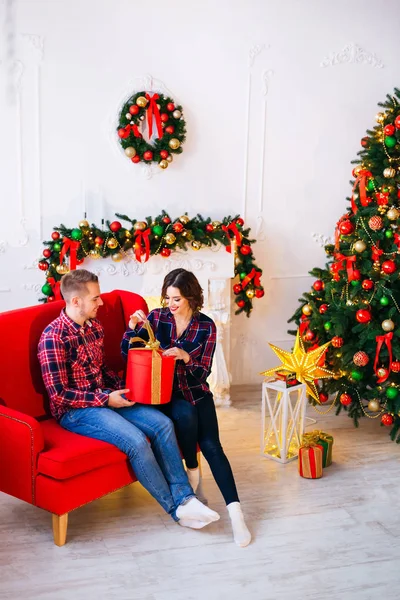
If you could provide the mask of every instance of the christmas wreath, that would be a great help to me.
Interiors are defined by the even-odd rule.
[[[174,220],[164,211],[154,219],[148,216],[145,221],[139,221],[117,213],[117,217],[130,223],[129,227],[123,227],[120,221],[106,222],[106,227],[102,224],[101,228],[83,219],[76,228],[68,228],[62,224],[51,233],[51,240],[44,242],[43,256],[38,262],[39,269],[46,272],[46,282],[41,289],[44,296],[41,301],[50,302],[60,298],[60,280],[64,274],[82,264],[85,258],[98,259],[110,256],[115,263],[125,258],[145,263],[151,256],[159,254],[167,259],[175,249],[198,250],[203,246],[209,247],[221,243],[229,253],[232,249],[232,240],[235,253],[235,274],[240,280],[233,285],[237,314],[245,312],[248,317],[253,307],[253,298],[261,298],[264,294],[261,278],[262,270],[255,264],[252,247],[255,240],[249,238],[250,229],[244,227],[244,221],[238,215],[225,217],[221,222],[203,218],[200,214],[192,219],[186,214]]]
[[[166,97],[162,94],[152,93],[142,91],[133,95],[124,105],[120,113],[117,131],[118,137],[125,154],[134,164],[143,161],[147,163],[156,162],[161,169],[166,169],[173,160],[173,155],[182,153],[182,145],[185,140],[186,124],[182,114],[182,108],[179,104],[177,107],[171,97]],[[147,128],[148,142],[144,139],[143,135],[146,124]]]

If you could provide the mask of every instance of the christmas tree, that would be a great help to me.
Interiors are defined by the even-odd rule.
[[[325,357],[327,367],[335,372],[334,378],[319,383],[320,402],[327,402],[329,394],[335,394],[334,401],[337,414],[344,408],[358,427],[360,417],[366,415],[391,428],[391,437],[400,443],[400,232],[400,133],[400,90],[395,89],[394,94],[387,97],[376,117],[376,124],[361,141],[362,148],[353,164],[358,165],[353,169],[352,194],[347,211],[337,222],[333,244],[324,247],[329,258],[325,269],[315,268],[309,273],[316,278],[311,289],[299,300],[301,304],[290,320],[297,323],[307,350],[331,341]]]

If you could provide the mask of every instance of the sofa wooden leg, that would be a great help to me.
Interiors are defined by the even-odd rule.
[[[68,521],[68,513],[60,516],[55,514],[52,515],[52,521],[54,541],[55,544],[60,547],[64,545],[66,541]]]

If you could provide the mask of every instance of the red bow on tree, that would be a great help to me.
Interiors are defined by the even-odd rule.
[[[339,253],[335,253],[335,258],[338,262],[339,267],[338,271],[344,268],[344,261],[346,261],[346,268],[348,277],[348,281],[350,282],[355,279],[354,274],[354,263],[356,262],[357,258],[355,255],[347,256],[344,255]]]
[[[47,280],[52,289],[53,295],[56,301],[62,299],[61,293],[60,290],[60,282],[55,280],[53,277],[49,277]]]
[[[381,383],[387,380],[391,371],[392,365],[392,348],[391,341],[393,336],[393,332],[390,332],[383,335],[376,336],[376,340],[377,344],[374,365],[374,371],[378,378],[376,383]],[[378,376],[377,369],[379,359],[379,355],[383,344],[386,344],[388,350],[389,358],[389,365],[386,376],[381,377]]]
[[[360,198],[360,202],[363,207],[368,206],[369,203],[366,194],[366,178],[372,176],[371,172],[367,170],[361,170],[358,175],[353,186],[352,193],[355,189],[359,185]],[[352,194],[351,202],[351,206],[354,214],[356,214],[358,210],[354,200],[354,199]]]

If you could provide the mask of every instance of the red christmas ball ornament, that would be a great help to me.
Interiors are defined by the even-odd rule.
[[[320,392],[319,395],[319,399],[321,403],[326,403],[328,401],[329,395],[324,392]]]
[[[122,139],[126,139],[129,135],[129,130],[124,128],[120,128],[118,131],[118,136]]]
[[[162,218],[162,222],[165,224],[167,224],[171,223],[171,221],[170,217],[166,216]]]
[[[161,150],[160,153],[160,155],[162,159],[166,159],[168,157],[169,153],[167,150]]]
[[[352,398],[349,394],[345,393],[342,393],[340,397],[340,401],[342,405],[347,406],[351,404],[352,402]]]
[[[384,413],[381,418],[381,420],[382,424],[386,426],[390,426],[392,425],[394,421],[394,417],[390,414],[388,413]]]
[[[386,136],[391,136],[394,134],[395,130],[395,126],[393,124],[389,124],[384,127],[384,131]]]
[[[367,323],[371,320],[372,316],[370,311],[366,309],[361,309],[356,312],[356,320],[360,323]]]
[[[160,251],[161,256],[165,257],[169,257],[171,253],[171,250],[168,248],[164,247],[163,249],[162,247],[161,253]]]
[[[342,221],[339,225],[339,230],[342,235],[350,235],[354,230],[354,225],[352,224],[350,220],[347,219]]]
[[[170,125],[165,128],[165,132],[169,134],[173,134],[175,130],[174,126]]]
[[[133,115],[137,115],[139,112],[139,106],[136,104],[129,106],[129,113]]]
[[[374,285],[374,283],[372,280],[368,279],[364,280],[363,280],[361,285],[363,289],[368,291],[373,289]]]
[[[76,264],[79,265],[83,264],[84,260],[82,257],[82,259],[78,259],[77,257],[76,262]]]
[[[136,164],[141,160],[139,155],[135,155],[135,156],[131,158],[131,161]]]
[[[265,293],[263,289],[257,289],[256,288],[255,293],[256,298],[261,298],[263,297]]]
[[[43,271],[49,270],[48,269],[49,265],[48,265],[47,261],[44,261],[42,260],[38,262],[38,268]]]
[[[369,358],[367,354],[363,351],[359,351],[355,353],[353,357],[353,361],[356,366],[363,367],[367,365],[369,361]]]
[[[310,330],[308,330],[305,335],[304,338],[305,336],[306,341],[312,341],[314,340],[316,336],[314,332]]]
[[[244,221],[240,216],[237,220],[236,218],[236,224],[242,226],[244,225]]]
[[[160,116],[161,121],[165,123],[166,122],[168,121],[170,117],[169,116],[167,113],[161,113]]]
[[[241,300],[243,299],[237,301],[237,305],[239,308],[243,308],[245,305],[245,300]]]
[[[210,233],[214,231],[214,225],[213,227],[212,223],[210,223],[206,224],[206,228],[205,226],[206,231]]]
[[[334,336],[331,341],[333,347],[338,348],[342,347],[344,343],[344,342],[343,338],[338,336]]]
[[[175,105],[171,102],[167,104],[167,110],[171,112],[175,110]]]
[[[389,197],[387,193],[380,192],[376,194],[377,202],[378,206],[385,206],[387,205],[389,201]]]
[[[55,301],[55,297],[53,294],[52,296],[48,296],[47,298],[47,302],[51,302]]]
[[[319,308],[320,315],[321,314],[325,314],[329,307],[328,304],[322,304]]]
[[[398,116],[397,116],[394,122],[396,128],[399,129],[400,129],[400,115]]]
[[[314,290],[317,291],[322,291],[324,288],[324,282],[321,280],[316,280],[313,285]]]
[[[363,147],[367,147],[369,144],[369,139],[368,137],[364,137],[363,139],[362,137],[361,144]]]
[[[51,236],[53,240],[58,240],[60,237],[60,233],[56,231],[52,232]]]
[[[104,239],[99,236],[97,236],[94,241],[96,245],[101,246],[103,245],[104,241]]]
[[[251,251],[251,246],[247,245],[243,245],[240,247],[240,251],[243,255],[247,255],[251,254],[252,250]]]
[[[393,372],[396,373],[400,372],[400,361],[393,361],[391,367]]]
[[[391,260],[387,260],[382,263],[381,268],[385,274],[391,274],[395,272],[396,270],[396,266],[395,262]]]
[[[119,231],[120,230],[122,226],[120,222],[119,221],[115,221],[110,224],[110,230],[115,233]]]
[[[43,256],[46,258],[50,258],[50,257],[52,253],[49,249],[44,249],[43,252]]]
[[[383,228],[383,221],[381,217],[376,215],[374,216],[373,216],[369,219],[368,224],[371,230],[377,231]]]
[[[358,269],[354,269],[353,272],[353,280],[355,280],[359,281],[361,278],[361,273]]]
[[[150,161],[153,159],[153,152],[149,150],[148,150],[144,152],[143,157],[145,160]]]
[[[184,227],[182,223],[178,222],[174,224],[172,228],[173,228],[174,232],[179,233],[181,233],[183,231]]]
[[[235,284],[233,287],[233,291],[235,294],[239,294],[242,290],[242,288],[241,284]]]

